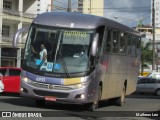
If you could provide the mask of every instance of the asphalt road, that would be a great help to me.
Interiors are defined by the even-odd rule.
[[[15,111],[20,113],[24,111],[35,112],[39,112],[43,115],[41,116],[48,115],[58,119],[55,120],[65,120],[70,119],[68,120],[74,119],[78,120],[85,119],[90,120],[94,119],[98,120],[107,119],[117,119],[130,119],[135,120],[140,119],[144,120],[149,119],[160,119],[160,115],[159,113],[157,118],[155,111],[160,111],[160,96],[146,95],[131,95],[126,98],[124,106],[120,107],[110,103],[106,101],[102,101],[100,104],[100,108],[96,110],[96,112],[87,112],[85,106],[77,105],[56,104],[50,102],[46,102],[45,106],[39,107],[35,106],[34,100],[26,98],[23,98],[16,94],[1,94],[0,97],[0,111],[2,112],[7,111]],[[136,115],[142,115],[145,117],[139,117]],[[46,112],[41,112],[43,111],[48,111]],[[150,116],[147,115],[152,115]]]

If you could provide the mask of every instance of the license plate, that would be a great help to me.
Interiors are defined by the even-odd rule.
[[[56,97],[50,96],[45,96],[45,100],[48,101],[56,101]]]

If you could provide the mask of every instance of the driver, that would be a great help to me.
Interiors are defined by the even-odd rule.
[[[41,47],[41,50],[39,54],[40,56],[40,60],[44,60],[42,61],[47,62],[47,51],[44,45],[45,44],[41,44],[40,49]]]
[[[39,52],[40,60],[41,60],[45,62],[47,62],[47,51],[44,45],[45,44],[41,44],[40,49],[42,50]],[[33,53],[37,53],[34,49],[32,46],[32,49]]]

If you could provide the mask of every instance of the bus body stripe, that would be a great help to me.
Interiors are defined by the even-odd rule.
[[[31,80],[36,82],[40,82],[35,80],[37,79],[35,78],[40,77],[41,77],[45,78],[45,82],[41,82],[43,83],[50,84],[58,85],[62,85],[63,83],[63,78],[58,78],[48,77],[36,75],[28,72],[27,71],[25,76]]]
[[[25,72],[25,75],[23,76],[25,76],[31,80],[37,82],[39,81],[36,81],[36,78],[39,77],[44,77],[45,78],[45,82],[43,82],[47,84],[62,85],[66,85],[77,84],[82,82],[82,78],[81,77],[79,78],[64,78],[66,79],[60,78],[46,77],[37,75],[27,72]]]
[[[81,82],[81,78],[65,78],[64,81],[64,83],[62,84],[67,85],[76,84]]]

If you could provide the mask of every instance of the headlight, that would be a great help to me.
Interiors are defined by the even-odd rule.
[[[85,88],[88,84],[88,82],[84,82],[86,83],[81,83],[72,85],[66,86],[71,88],[74,89],[78,89]]]
[[[24,77],[20,78],[25,82],[27,83],[31,83],[31,80],[26,77]]]

